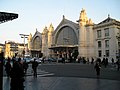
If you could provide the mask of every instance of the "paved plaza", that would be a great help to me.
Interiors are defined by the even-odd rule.
[[[120,90],[120,81],[112,80],[98,79],[84,78],[68,77],[42,77],[34,78],[30,76],[26,78],[25,85],[25,90]],[[9,85],[10,80],[5,78],[4,79],[4,90],[9,90],[10,86]]]
[[[67,74],[63,72],[65,74],[67,75],[58,75],[56,74],[58,73],[55,73],[60,71],[62,74],[59,67],[64,67],[64,69],[68,69],[65,67],[72,67],[74,71],[75,70],[77,66],[78,67],[80,66],[82,68],[86,67],[88,68],[92,67],[91,65],[87,65],[71,64],[47,64],[43,65],[39,65],[41,66],[38,68],[42,68],[40,69],[38,69],[38,77],[36,78],[33,77],[32,74],[31,70],[29,69],[26,77],[25,78],[25,83],[24,81],[25,89],[26,90],[120,90],[120,77],[117,79],[116,77],[120,76],[120,71],[115,71],[117,70],[109,67],[105,69],[105,71],[109,71],[107,72],[109,74],[110,69],[112,73],[113,71],[113,75],[108,75],[110,77],[108,78],[103,78],[106,76],[108,76],[106,75],[101,76],[98,80],[95,76],[91,76],[91,77],[89,76],[93,74],[88,74],[84,77],[80,75],[76,77],[77,76],[74,76],[70,75],[68,77]],[[10,90],[10,78],[7,78],[5,75],[4,78],[4,83],[3,87],[4,89],[2,90]],[[53,72],[54,71],[50,70],[50,67],[56,67],[56,72]],[[91,72],[93,71],[88,71],[88,73]],[[83,73],[81,74],[84,74],[84,71],[82,71]],[[46,67],[47,69],[43,68]],[[67,71],[65,70],[64,70],[65,72]],[[75,68],[73,67],[76,66]],[[75,71],[74,73],[76,74]],[[86,76],[88,75],[89,77]],[[47,70],[48,68],[49,70]]]

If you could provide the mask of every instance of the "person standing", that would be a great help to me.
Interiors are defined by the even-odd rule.
[[[28,67],[28,62],[27,64],[26,59],[23,63],[24,74],[26,75]]]
[[[118,59],[116,63],[117,65],[117,69],[119,72],[120,64],[120,60]]]
[[[96,62],[95,66],[94,67],[96,70],[97,77],[98,79],[100,75],[100,71],[101,67],[99,62]]]
[[[92,58],[91,63],[92,65],[94,62],[94,58]]]
[[[108,57],[107,59],[106,57],[105,61],[104,65],[105,63],[105,69],[108,65]]]
[[[35,77],[37,77],[37,71],[38,63],[35,58],[34,61],[32,63],[33,75]]]
[[[66,64],[65,63],[65,59],[66,58],[62,57],[62,63]]]
[[[114,59],[112,57],[111,62],[112,60],[112,65],[114,65]]]
[[[8,58],[6,63],[5,65],[5,69],[8,79],[10,75],[11,67],[10,60],[12,59]]]

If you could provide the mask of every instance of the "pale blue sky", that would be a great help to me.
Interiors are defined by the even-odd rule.
[[[115,19],[120,20],[120,0],[0,0],[0,11],[2,12],[6,12],[15,13],[19,14],[19,17],[16,19],[15,20],[0,24],[0,43],[4,43],[5,41],[10,40],[18,42],[23,42],[23,39],[20,38],[19,34],[28,34],[32,33],[33,36],[37,28],[41,33],[45,26],[50,27],[48,26],[52,23],[55,29],[62,19],[62,16],[65,15],[66,19],[68,19],[74,22],[79,19],[80,12],[82,9],[83,8],[86,10],[88,18],[90,18],[94,21],[92,22],[96,23],[96,24],[102,21],[108,17],[108,15],[109,13],[111,17]]]

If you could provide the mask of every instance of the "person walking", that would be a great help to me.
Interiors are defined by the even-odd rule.
[[[23,63],[24,74],[26,75],[28,67],[28,62],[27,64],[26,59]]]
[[[11,67],[10,60],[12,59],[8,58],[6,63],[5,65],[5,69],[8,79],[10,75]]]
[[[118,59],[116,63],[117,65],[117,69],[119,72],[120,66],[120,60]]]
[[[101,67],[99,62],[96,62],[95,66],[94,67],[96,70],[97,77],[98,79],[100,75],[100,71]]]
[[[112,57],[111,62],[112,60],[112,65],[114,65],[114,59]]]
[[[94,62],[94,58],[92,58],[91,63],[92,65]]]
[[[37,78],[37,71],[38,63],[35,58],[34,61],[32,63],[33,75],[33,76]]]

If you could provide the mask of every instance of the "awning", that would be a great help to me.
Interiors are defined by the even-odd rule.
[[[32,52],[36,51],[37,52],[41,51],[41,49],[33,49],[29,50]]]
[[[75,48],[79,46],[77,45],[55,45],[57,46],[53,46],[48,49],[53,49],[66,48]]]
[[[0,13],[0,23],[3,23],[14,19],[18,18],[18,14],[13,13],[1,12]]]

